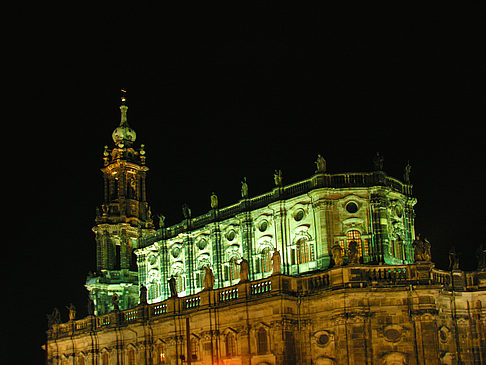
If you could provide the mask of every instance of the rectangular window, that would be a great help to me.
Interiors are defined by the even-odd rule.
[[[259,257],[256,257],[255,260],[255,273],[260,273],[261,271],[261,267],[260,269],[261,262]]]
[[[225,265],[224,268],[223,279],[224,281],[228,281],[229,279],[229,269],[228,265]]]
[[[364,250],[364,254],[365,256],[369,256],[369,243],[368,239],[365,239],[363,245]]]

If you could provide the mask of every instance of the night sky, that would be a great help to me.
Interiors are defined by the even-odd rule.
[[[464,271],[476,268],[475,251],[481,242],[486,245],[484,171],[486,89],[485,8],[394,7],[358,8],[350,3],[340,8],[286,7],[259,0],[256,4],[218,2],[150,7],[142,6],[105,8],[73,5],[63,8],[41,4],[4,13],[11,24],[4,46],[4,90],[10,95],[2,101],[4,157],[3,191],[8,201],[4,226],[4,312],[9,323],[2,331],[2,356],[7,354],[18,363],[42,363],[43,353],[39,347],[45,342],[46,316],[57,306],[66,322],[68,303],[75,303],[80,318],[86,315],[85,276],[95,268],[94,216],[102,197],[102,147],[114,145],[110,135],[120,122],[120,89],[127,89],[128,122],[137,133],[137,145],[144,144],[149,168],[148,197],[154,214],[164,214],[168,225],[182,220],[181,204],[188,203],[194,216],[209,211],[211,191],[217,192],[221,206],[239,201],[242,177],[247,176],[251,197],[273,189],[273,170],[282,168],[285,185],[313,175],[317,153],[326,157],[329,173],[371,171],[374,153],[382,152],[386,174],[401,179],[407,160],[412,164],[411,178],[416,199],[416,230],[430,239],[433,260],[439,268],[448,268],[447,250],[455,244]]]

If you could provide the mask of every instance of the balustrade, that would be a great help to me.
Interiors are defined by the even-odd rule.
[[[251,282],[246,282],[222,289],[205,291],[194,296],[178,298],[169,298],[162,302],[146,305],[142,305],[128,310],[112,312],[98,317],[92,316],[79,320],[56,325],[49,332],[49,336],[59,338],[73,335],[84,331],[101,329],[107,326],[120,325],[124,323],[131,323],[140,320],[146,321],[152,318],[171,315],[207,305],[215,307],[225,305],[229,302],[243,302],[251,297],[256,297],[266,294],[278,295],[283,292],[289,295],[304,295],[324,290],[340,290],[358,285],[359,287],[392,285],[396,286],[421,285],[442,285],[446,290],[450,290],[451,280],[451,272],[434,269],[432,264],[415,264],[413,265],[393,265],[375,266],[369,265],[347,266],[334,268],[307,276],[297,277],[280,275]],[[476,288],[479,284],[478,273],[465,273],[459,271],[454,273],[455,277],[464,277],[464,280],[457,280],[458,285],[454,284],[454,290],[466,291]]]

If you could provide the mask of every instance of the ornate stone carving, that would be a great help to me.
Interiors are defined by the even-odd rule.
[[[430,242],[426,239],[422,239],[420,235],[417,235],[416,239],[413,241],[412,246],[414,249],[414,261],[430,262],[431,260],[431,246]]]
[[[336,243],[332,248],[331,250],[333,259],[334,259],[335,266],[342,266],[344,262],[344,257],[342,247],[338,244]]]

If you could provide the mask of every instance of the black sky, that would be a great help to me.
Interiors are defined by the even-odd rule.
[[[5,158],[8,171],[3,177],[11,217],[4,220],[4,229],[13,236],[4,240],[6,292],[4,298],[12,324],[1,335],[14,342],[22,336],[26,352],[2,340],[2,354],[23,355],[16,363],[41,362],[47,313],[57,306],[67,321],[65,306],[73,301],[82,317],[86,313],[84,283],[87,272],[95,269],[94,223],[95,207],[101,202],[102,186],[101,172],[103,145],[112,145],[111,134],[119,122],[120,88],[128,90],[128,122],[137,131],[137,143],[145,143],[150,171],[148,191],[153,213],[166,215],[169,225],[181,221],[181,204],[187,202],[196,216],[209,210],[209,194],[215,190],[223,206],[238,201],[241,177],[247,176],[252,196],[272,189],[274,169],[282,169],[287,184],[312,176],[317,153],[326,157],[330,173],[371,170],[371,159],[378,150],[385,156],[385,172],[400,179],[407,160],[411,162],[416,205],[416,229],[431,240],[433,258],[438,267],[447,268],[447,250],[454,244],[462,256],[463,270],[475,269],[474,250],[485,241],[483,170],[485,121],[485,8],[446,7],[356,7],[350,3],[340,8],[273,5],[269,2],[231,4],[223,2],[194,7],[190,4],[102,8],[86,6],[19,8],[6,13],[11,23],[5,45],[4,86],[9,95],[3,104]]]

